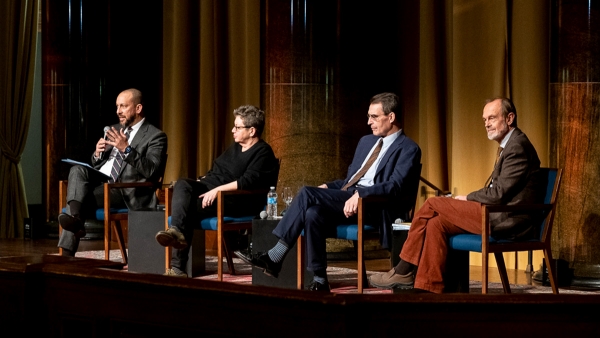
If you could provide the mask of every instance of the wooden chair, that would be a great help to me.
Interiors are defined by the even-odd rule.
[[[379,239],[379,233],[377,225],[368,224],[366,217],[369,209],[374,207],[382,209],[382,205],[388,205],[392,202],[388,198],[380,196],[372,196],[374,197],[359,198],[358,203],[357,224],[344,224],[336,226],[336,235],[332,238],[352,240],[357,252],[357,262],[358,282],[357,289],[358,293],[363,293],[364,285],[368,284],[364,258],[364,241],[370,239]],[[405,221],[409,221],[413,214],[417,196],[419,184],[419,179],[422,165],[418,164],[412,168],[411,177],[406,182],[415,182],[407,190],[411,207],[407,214]],[[298,269],[297,272],[297,286],[300,290],[304,289],[304,276],[305,258],[306,242],[301,234],[298,239],[297,248]],[[388,233],[392,233],[391,227]]]
[[[541,168],[542,175],[547,182],[543,204],[511,205],[482,205],[482,235],[468,234],[455,235],[449,238],[449,248],[453,250],[481,252],[482,256],[482,293],[486,294],[488,290],[488,257],[490,253],[494,253],[505,293],[510,293],[510,288],[504,260],[502,253],[504,252],[538,250],[543,250],[553,292],[558,295],[558,289],[556,281],[556,272],[552,264],[551,238],[552,228],[562,173],[562,169],[546,168]],[[489,214],[497,212],[514,212],[512,211],[536,213],[541,215],[539,236],[535,239],[524,241],[497,240],[490,236]]]
[[[104,207],[96,210],[95,215],[95,219],[104,222],[104,243],[105,259],[110,260],[110,246],[113,229],[117,236],[117,240],[122,258],[122,262],[126,265],[128,261],[126,247],[121,221],[127,221],[129,209],[125,208],[110,208],[110,189],[137,188],[154,187],[158,198],[162,185],[164,173],[166,166],[167,155],[166,154],[162,165],[158,172],[159,176],[157,182],[132,182],[126,183],[122,182],[108,183],[103,183],[104,195]],[[66,179],[59,181],[59,213],[65,213],[67,204],[66,198],[68,183]],[[63,230],[59,225],[59,237]],[[62,254],[62,248],[59,248],[59,254]]]
[[[222,261],[224,254],[231,276],[236,274],[232,258],[232,250],[230,250],[225,234],[227,232],[243,230],[252,231],[252,220],[258,215],[231,216],[225,211],[226,199],[238,196],[255,196],[255,198],[263,199],[266,205],[266,195],[270,189],[262,189],[260,190],[249,190],[219,191],[215,202],[217,206],[217,216],[201,219],[197,229],[204,231],[217,231],[217,273],[218,281],[223,281],[223,274]],[[171,220],[173,188],[169,187],[165,192],[165,231],[170,227]],[[165,253],[165,263],[166,269],[170,269],[172,251],[167,246]],[[278,160],[276,169],[277,173],[275,176],[278,177],[280,166],[280,160]],[[189,275],[193,275],[192,271]]]
[[[249,195],[266,200],[268,189],[263,190],[249,190],[219,191],[215,202],[217,205],[217,216],[201,219],[198,229],[204,231],[217,231],[217,276],[219,281],[223,281],[223,268],[222,264],[223,256],[225,256],[230,275],[236,274],[232,258],[232,250],[230,250],[225,234],[227,232],[252,229],[252,220],[258,215],[250,215],[235,217],[226,216],[225,203],[226,199],[234,196]],[[169,187],[165,192],[165,231],[169,228],[171,220],[173,188]],[[171,258],[171,248],[167,246],[165,254],[166,260],[165,265],[167,269],[170,268]]]

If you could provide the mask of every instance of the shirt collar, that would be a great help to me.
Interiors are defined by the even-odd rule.
[[[137,123],[131,126],[130,126],[132,130],[132,132],[137,132],[144,122],[145,120],[145,118],[141,118],[143,119],[141,120]]]
[[[514,128],[510,130],[503,139],[500,144],[500,148],[501,147],[504,149],[513,132],[516,129]]]
[[[402,133],[402,129],[400,129],[400,130],[392,134],[385,137],[383,137],[383,147],[387,147],[393,143],[401,134]]]

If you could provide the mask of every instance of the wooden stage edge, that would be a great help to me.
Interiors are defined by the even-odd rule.
[[[600,295],[567,295],[533,294],[498,295],[452,294],[437,295],[424,293],[375,295],[317,294],[311,292],[146,274],[124,273],[117,271],[122,265],[115,262],[45,255],[0,258],[0,323],[5,324],[4,329],[17,326],[21,332],[46,337],[114,336],[137,337],[189,334],[206,334],[210,336],[253,336],[334,337],[393,336],[409,334],[456,336],[490,336],[571,335],[600,336],[600,318],[595,311],[600,306]]]

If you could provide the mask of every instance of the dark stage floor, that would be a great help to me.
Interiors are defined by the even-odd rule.
[[[58,238],[44,238],[42,239],[0,239],[0,257],[29,255],[34,254],[53,254],[58,252],[57,245]],[[508,269],[509,280],[512,284],[531,285],[531,274],[525,272],[520,270],[514,270]],[[390,267],[389,259],[372,259],[366,261],[366,268],[370,271],[388,271]],[[103,240],[98,239],[86,240],[81,241],[79,251],[99,250],[103,250]],[[330,266],[356,269],[356,261],[329,261]],[[470,280],[481,281],[481,267],[477,266],[470,266]],[[496,268],[489,268],[489,276],[490,282],[501,282]],[[117,243],[113,243],[112,249],[118,249]]]

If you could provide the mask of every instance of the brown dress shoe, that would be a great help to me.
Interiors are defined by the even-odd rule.
[[[393,268],[386,273],[379,274],[371,276],[369,279],[371,285],[378,288],[388,289],[399,288],[412,288],[414,283],[414,270],[404,275],[397,274]]]
[[[187,273],[184,272],[178,269],[172,268],[168,269],[167,269],[164,275],[166,276],[183,277],[188,277]]]
[[[165,247],[170,246],[176,249],[182,249],[188,246],[188,244],[184,236],[180,231],[172,227],[165,231],[159,231],[155,236],[156,241],[161,245]]]

